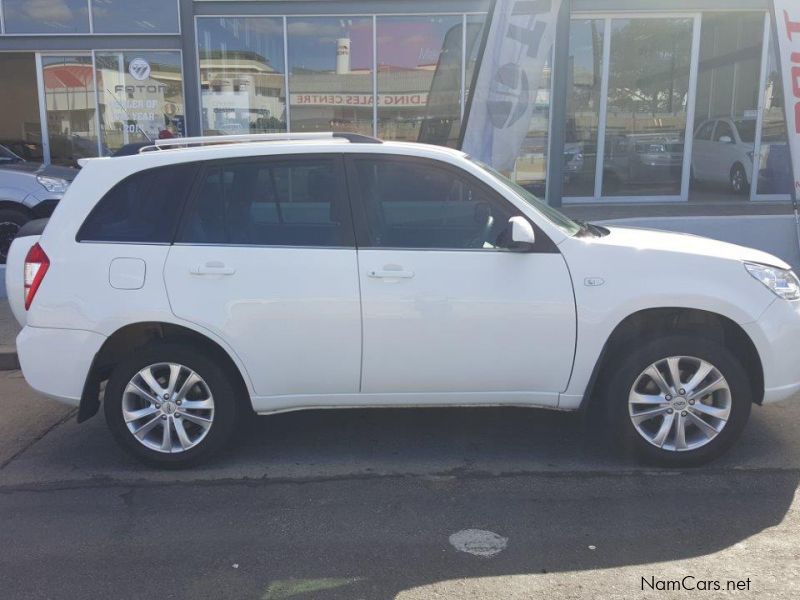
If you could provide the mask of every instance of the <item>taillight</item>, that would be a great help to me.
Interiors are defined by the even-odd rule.
[[[25,309],[28,310],[39,287],[49,267],[50,263],[49,259],[44,251],[37,242],[28,252],[25,260],[24,269],[24,293]]]

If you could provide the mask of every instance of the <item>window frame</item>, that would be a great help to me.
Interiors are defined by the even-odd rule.
[[[348,192],[343,155],[339,153],[322,153],[318,152],[286,155],[260,155],[196,161],[200,168],[195,175],[195,182],[179,218],[179,224],[173,237],[172,245],[179,246],[260,248],[276,248],[354,250],[356,246],[356,238],[353,217],[352,204]],[[209,170],[231,164],[262,163],[270,162],[277,163],[303,162],[311,159],[324,159],[334,163],[339,190],[339,200],[342,204],[341,210],[343,231],[342,244],[334,246],[297,244],[258,244],[199,242],[181,241],[188,225],[188,216],[197,204],[201,189]]]
[[[178,231],[182,224],[187,204],[196,191],[198,184],[198,175],[201,171],[200,163],[193,161],[173,163],[141,169],[130,174],[113,184],[101,197],[95,204],[83,220],[75,235],[76,243],[99,244],[145,245],[154,246],[170,246],[174,244]],[[134,178],[142,175],[147,176],[158,170],[173,169],[178,166],[185,166],[188,173],[187,177],[191,184],[185,191],[183,197],[177,201],[179,205],[176,212],[175,221],[172,226],[166,242],[116,240],[105,240],[85,239],[84,230],[90,220],[100,209],[101,204],[113,191]]]
[[[345,160],[348,189],[351,202],[356,239],[357,249],[401,251],[477,252],[484,252],[550,254],[560,254],[558,247],[542,229],[506,197],[471,173],[450,163],[435,159],[400,154],[346,153]],[[397,161],[440,169],[465,180],[490,198],[491,202],[507,207],[511,216],[522,216],[533,226],[536,241],[533,247],[523,252],[510,248],[461,248],[439,247],[405,247],[376,245],[370,228],[366,210],[366,200],[361,192],[356,162],[367,161],[393,162]]]

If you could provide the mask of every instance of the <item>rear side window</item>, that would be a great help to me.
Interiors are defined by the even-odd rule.
[[[264,159],[226,162],[207,165],[196,196],[187,209],[178,241],[188,243],[272,246],[322,246],[327,247],[352,246],[353,235],[341,166],[341,159],[337,157],[306,157],[295,159]]]
[[[197,167],[192,164],[178,164],[141,171],[128,177],[116,185],[98,202],[81,227],[77,237],[78,241],[148,243],[172,243],[182,208],[191,186]]]

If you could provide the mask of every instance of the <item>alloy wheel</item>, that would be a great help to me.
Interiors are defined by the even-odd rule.
[[[646,368],[636,379],[629,393],[628,404],[630,418],[637,433],[652,445],[665,450],[681,452],[698,449],[711,442],[722,432],[729,420],[732,406],[732,398],[730,386],[718,369],[707,361],[695,357],[683,356],[672,356],[655,362]]]
[[[173,363],[158,363],[143,368],[130,380],[124,391],[122,401],[122,415],[128,429],[135,439],[149,449],[165,453],[177,453],[184,452],[196,446],[206,437],[214,421],[214,400],[210,388],[198,374],[184,365]]]

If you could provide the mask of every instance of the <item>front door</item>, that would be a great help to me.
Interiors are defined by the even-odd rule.
[[[574,299],[570,277],[563,257],[539,229],[537,251],[526,254],[505,250],[509,218],[520,213],[513,205],[467,173],[443,163],[398,157],[365,156],[350,158],[348,174],[358,222],[359,268],[363,316],[363,354],[362,393],[376,395],[375,402],[420,404],[488,402],[553,405],[569,380],[573,357],[576,331]]]
[[[358,391],[361,355],[360,305],[356,253],[340,155],[321,155],[292,158],[261,157],[207,163],[194,198],[189,202],[176,243],[170,250],[164,273],[174,314],[213,332],[228,343],[244,363],[255,390],[254,408],[264,411],[271,409],[270,397],[332,393],[351,394]]]

